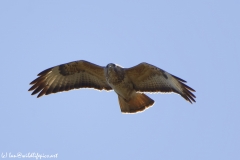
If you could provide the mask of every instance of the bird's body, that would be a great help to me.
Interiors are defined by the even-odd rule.
[[[140,63],[139,65],[129,68],[123,68],[119,66],[112,63],[108,64],[105,68],[86,61],[81,60],[64,64],[47,69],[38,74],[39,77],[30,83],[30,84],[34,85],[28,91],[34,90],[32,94],[40,92],[38,96],[39,97],[43,95],[80,88],[92,88],[100,90],[113,90],[117,93],[121,110],[124,113],[134,113],[145,110],[147,108],[153,105],[154,101],[143,93],[141,92],[174,92],[179,94],[188,101],[192,103],[192,101],[195,102],[194,98],[195,98],[194,94],[190,91],[194,91],[193,89],[183,83],[187,82],[177,77],[172,75],[161,69],[149,64],[145,63]]]
[[[105,76],[108,83],[116,93],[117,93],[121,110],[124,113],[133,113],[137,112],[142,111],[146,108],[151,106],[154,102],[153,100],[148,97],[144,94],[140,93],[136,93],[136,91],[134,88],[133,84],[126,74],[124,69],[121,67],[117,65],[111,63],[107,65],[107,66],[104,70]]]
[[[133,93],[132,93],[134,89],[132,83],[126,78],[124,69],[120,68],[122,67],[117,66],[114,64],[108,64],[106,68],[104,68],[104,74],[106,78],[106,80],[112,89],[119,95],[125,99],[128,100],[129,98]]]

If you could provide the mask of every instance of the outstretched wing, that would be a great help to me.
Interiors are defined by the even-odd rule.
[[[30,85],[34,85],[29,89],[29,92],[33,90],[32,95],[36,94],[36,93],[40,92],[37,97],[39,97],[43,95],[47,95],[53,93],[71,90],[71,89],[86,88],[94,88],[100,90],[110,90],[112,89],[108,84],[105,79],[104,72],[104,67],[102,67],[86,61],[80,60],[81,61],[76,61],[56,66],[45,70],[38,74],[39,77],[34,80],[30,83]]]
[[[125,72],[127,75],[131,80],[136,91],[145,92],[174,92],[179,94],[185,99],[190,102],[190,103],[195,102],[195,95],[191,92],[195,92],[195,90],[183,83],[187,82],[186,81],[175,76],[170,74],[167,72],[155,66],[145,63],[139,63],[141,64],[135,66],[131,68],[127,68],[126,67]]]

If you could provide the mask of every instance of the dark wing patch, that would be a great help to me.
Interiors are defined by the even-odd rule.
[[[131,68],[127,68],[125,69],[126,73],[133,83],[135,90],[141,92],[174,92],[179,94],[185,99],[191,103],[194,102],[196,97],[192,92],[195,92],[195,90],[183,83],[186,83],[186,81],[180,78],[170,74],[167,72],[155,66],[145,63],[140,63],[140,64]]]
[[[34,80],[29,84],[33,86],[28,90],[32,92],[33,90],[32,95],[39,93],[37,97],[41,97],[41,96],[64,91],[68,91],[73,89],[84,88],[92,88],[100,90],[110,90],[112,89],[108,84],[105,79],[104,72],[104,68],[102,67],[86,61],[80,60],[81,61],[77,61],[64,64],[47,69],[43,71],[38,74],[39,77]]]

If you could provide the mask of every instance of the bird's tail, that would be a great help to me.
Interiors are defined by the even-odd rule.
[[[130,100],[127,101],[119,95],[118,96],[119,103],[121,110],[122,113],[135,113],[143,111],[148,108],[154,104],[154,100],[153,100],[144,94],[142,93],[134,93],[130,99]]]

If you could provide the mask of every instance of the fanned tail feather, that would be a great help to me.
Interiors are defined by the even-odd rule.
[[[122,113],[135,113],[143,111],[148,108],[154,104],[154,100],[153,100],[144,94],[142,93],[136,93],[130,98],[131,99],[127,101],[119,95],[118,94],[119,103],[121,110]]]

